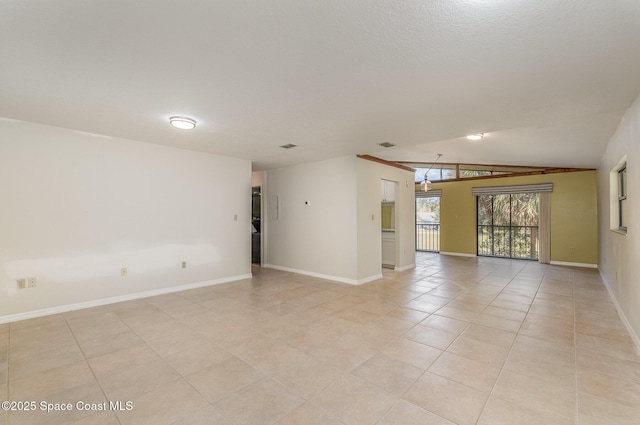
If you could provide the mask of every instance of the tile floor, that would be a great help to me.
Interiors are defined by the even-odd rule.
[[[640,360],[596,271],[542,265],[532,262],[485,258],[461,258],[419,253],[417,268],[404,272],[385,271],[383,279],[358,287],[278,271],[255,268],[253,279],[4,325],[0,325],[0,400],[37,401],[36,412],[0,412],[1,424],[130,424],[321,425],[530,424],[640,424]],[[107,411],[77,410],[75,402],[100,403],[107,401],[132,401],[133,410]],[[73,410],[47,413],[39,410],[41,403],[73,403]]]

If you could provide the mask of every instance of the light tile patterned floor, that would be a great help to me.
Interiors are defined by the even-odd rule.
[[[0,399],[74,404],[72,412],[1,412],[0,424],[139,424],[311,425],[540,424],[640,424],[640,360],[596,271],[542,265],[532,262],[486,258],[462,258],[419,253],[417,268],[404,272],[384,271],[384,279],[356,287],[274,270],[254,268],[254,279],[35,319],[0,326]],[[78,402],[133,401],[132,411],[78,411],[74,405]]]

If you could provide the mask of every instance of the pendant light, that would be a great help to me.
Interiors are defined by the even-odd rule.
[[[429,172],[440,158],[443,154],[437,154],[437,157],[425,174],[424,181],[422,184],[424,192],[428,192],[432,187],[432,183],[428,178],[428,174]]]

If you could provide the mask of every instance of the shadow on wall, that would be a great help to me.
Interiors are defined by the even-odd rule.
[[[189,245],[166,245],[153,248],[112,253],[59,258],[46,258],[30,259],[8,262],[3,265],[6,276],[13,281],[29,276],[36,276],[58,282],[65,282],[85,280],[95,278],[112,276],[124,266],[136,273],[141,273],[176,266],[176,262],[188,259],[189,265],[215,264],[221,261],[220,250],[212,244],[206,243]],[[8,290],[9,294],[16,291],[15,285],[9,285]]]

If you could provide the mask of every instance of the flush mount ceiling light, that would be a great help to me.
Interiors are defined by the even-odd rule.
[[[384,143],[379,143],[378,145],[383,147],[386,148],[392,147],[396,145],[395,144],[388,142],[382,142]]]
[[[479,133],[477,134],[468,135],[465,137],[469,140],[471,140],[475,141],[483,139],[484,135],[484,133]]]
[[[289,144],[291,143],[279,146],[280,147],[286,149],[290,149],[298,146],[294,144]]]
[[[190,118],[178,116],[174,116],[169,118],[170,124],[174,127],[179,129],[188,130],[195,128],[196,124],[196,121]]]

